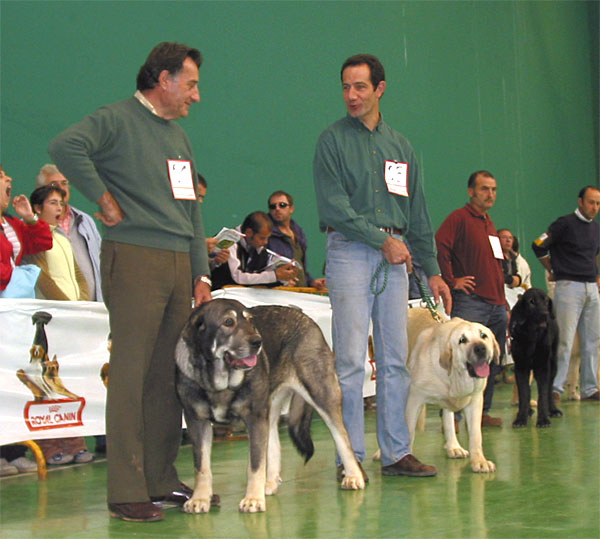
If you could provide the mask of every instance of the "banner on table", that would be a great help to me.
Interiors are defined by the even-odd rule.
[[[108,315],[104,304],[96,302],[68,302],[27,299],[1,299],[0,305],[0,389],[2,424],[0,431],[0,445],[32,439],[98,435],[105,433],[104,415],[106,391],[102,376],[110,357],[107,347],[109,332]],[[331,307],[328,297],[280,290],[252,288],[230,288],[214,292],[212,296],[236,299],[248,307],[267,304],[287,305],[301,309],[319,325],[327,342],[331,347]],[[375,394],[375,364],[370,346],[365,361],[364,396],[370,396]],[[47,357],[42,353],[47,349]]]

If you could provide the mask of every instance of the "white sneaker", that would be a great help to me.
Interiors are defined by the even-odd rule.
[[[15,475],[19,473],[18,469],[10,464],[8,462],[5,458],[0,458],[0,476],[4,476]]]
[[[37,463],[30,460],[26,457],[22,456],[10,462],[10,465],[17,468],[18,472],[22,473],[37,472],[38,468]]]

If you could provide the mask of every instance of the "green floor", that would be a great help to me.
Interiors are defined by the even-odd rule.
[[[246,478],[247,441],[217,442],[213,452],[214,491],[221,495],[221,507],[206,515],[186,515],[176,508],[167,510],[165,521],[135,525],[108,517],[105,501],[105,462],[100,460],[91,464],[66,467],[51,471],[46,482],[38,482],[35,475],[23,475],[1,479],[0,484],[1,538],[53,537],[261,537],[283,538],[306,537],[405,537],[516,538],[527,537],[600,538],[600,444],[600,406],[596,403],[567,402],[562,404],[565,417],[554,420],[550,429],[536,429],[533,423],[526,429],[515,430],[509,426],[517,410],[509,404],[511,387],[498,384],[494,412],[506,421],[502,429],[484,429],[484,452],[497,466],[497,473],[484,475],[472,473],[468,461],[450,460],[445,457],[437,410],[430,406],[426,431],[418,435],[415,453],[421,460],[438,468],[438,477],[417,479],[381,477],[377,463],[367,459],[365,468],[371,480],[365,491],[353,492],[341,491],[336,483],[333,458],[333,443],[321,420],[314,422],[315,456],[305,467],[283,431],[283,481],[278,496],[267,498],[267,512],[260,514],[239,514],[236,506],[244,493]],[[178,463],[181,479],[193,483],[191,448],[187,446],[181,449]],[[370,452],[376,449],[375,412],[367,412],[367,444]],[[459,437],[466,447],[465,430],[463,423]]]

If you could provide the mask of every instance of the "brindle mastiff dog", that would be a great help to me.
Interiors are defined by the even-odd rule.
[[[212,423],[227,423],[236,418],[241,418],[247,426],[250,448],[247,491],[239,506],[241,512],[258,512],[266,510],[265,495],[275,494],[280,482],[280,450],[278,423],[282,408],[293,394],[289,417],[289,431],[295,446],[308,462],[314,451],[310,430],[313,408],[319,413],[331,431],[344,467],[343,489],[364,489],[365,483],[362,470],[354,456],[341,413],[341,392],[335,371],[333,356],[317,324],[298,309],[281,306],[258,306],[247,310],[238,300],[216,299],[195,308],[184,328],[176,348],[176,360],[178,371],[177,388],[183,407],[189,434],[193,444],[196,479],[193,495],[184,505],[184,511],[191,513],[208,513],[213,492],[210,460],[212,440]]]

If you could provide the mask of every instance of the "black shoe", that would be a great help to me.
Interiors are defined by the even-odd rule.
[[[108,506],[109,512],[111,517],[133,522],[150,522],[159,521],[164,519],[164,514],[161,508],[151,502],[136,502],[132,503],[120,503],[122,504],[109,503]]]
[[[164,502],[168,504],[172,504],[182,506],[190,499],[193,493],[193,489],[181,482],[180,484],[180,488],[171,492],[164,496],[158,497],[151,497],[152,502]],[[213,494],[211,498],[211,506],[215,507],[220,505],[220,498],[218,494]]]
[[[391,476],[396,476],[400,475],[412,477],[426,477],[435,476],[437,473],[436,467],[427,465],[422,463],[412,455],[408,454],[400,460],[393,464],[386,466],[382,466],[382,475]]]

